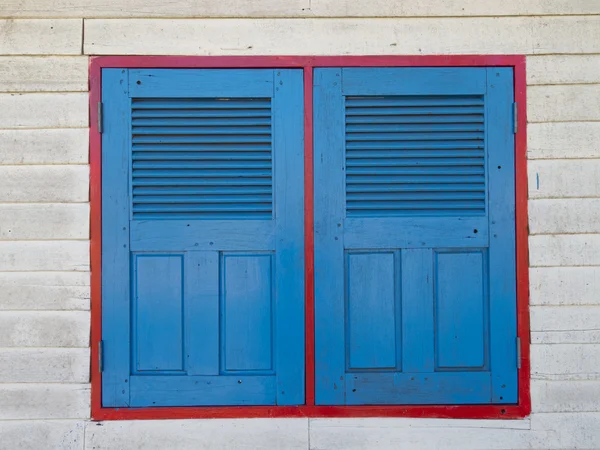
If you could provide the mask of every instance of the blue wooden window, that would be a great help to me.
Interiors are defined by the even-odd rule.
[[[106,407],[221,405],[287,405],[304,403],[304,349],[303,170],[303,91],[301,70],[145,70],[103,69],[102,74],[103,129],[102,142],[102,287],[103,369],[102,404]]]
[[[102,137],[103,225],[102,239],[103,407],[232,405],[295,405],[304,403],[303,96],[302,70],[102,69],[103,133]],[[514,143],[512,125],[512,68],[334,68],[314,70],[316,403],[322,405],[401,404],[508,404],[517,402],[514,200]]]
[[[315,205],[316,404],[324,405],[399,404],[478,404],[517,403],[516,309],[514,193],[514,140],[512,126],[513,79],[512,68],[326,68],[315,70],[314,97]]]

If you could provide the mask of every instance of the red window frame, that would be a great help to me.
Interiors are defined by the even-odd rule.
[[[202,418],[329,417],[404,417],[482,419],[487,418],[510,419],[527,417],[531,412],[530,379],[528,240],[526,138],[526,72],[525,57],[520,55],[457,55],[453,56],[183,56],[117,56],[91,57],[89,70],[90,96],[90,141],[91,317],[91,415],[93,420]],[[305,405],[295,406],[158,407],[142,408],[104,408],[101,403],[101,374],[99,370],[99,343],[101,339],[101,239],[102,235],[101,200],[102,191],[101,172],[101,136],[98,129],[98,103],[101,98],[101,72],[103,68],[296,68],[304,70],[304,96],[305,156],[305,282],[306,371]],[[327,406],[315,406],[314,351],[314,295],[313,126],[313,69],[320,67],[445,67],[512,67],[514,71],[514,86],[518,112],[518,129],[515,139],[517,312],[517,331],[522,343],[521,366],[518,375],[518,405],[453,405]]]

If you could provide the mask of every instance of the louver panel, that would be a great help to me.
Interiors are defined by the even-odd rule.
[[[346,135],[346,213],[348,217],[432,216],[469,216],[485,214],[486,198],[485,194],[484,97],[477,95],[458,96],[397,96],[375,97],[345,97]]]
[[[145,99],[132,99],[132,187],[133,219],[268,219],[272,217],[272,173],[273,169],[271,99],[162,99],[149,98]]]

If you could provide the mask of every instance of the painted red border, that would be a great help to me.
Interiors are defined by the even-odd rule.
[[[528,237],[526,142],[526,100],[525,57],[518,55],[459,55],[455,56],[213,56],[202,57],[142,56],[121,56],[91,57],[90,62],[90,117],[91,289],[91,414],[93,420],[203,418],[311,417],[404,417],[482,419],[511,419],[527,417],[531,412],[530,377]],[[99,343],[101,335],[101,138],[98,128],[98,115],[97,104],[101,98],[101,68],[262,68],[299,68],[304,70],[305,142],[305,273],[306,305],[305,309],[306,333],[306,404],[298,407],[279,406],[127,408],[103,408],[101,404],[101,374],[99,370]],[[518,376],[519,398],[517,405],[401,406],[315,406],[314,353],[314,272],[313,149],[312,118],[313,114],[312,93],[313,67],[350,67],[355,66],[422,67],[459,66],[468,67],[501,66],[514,68],[515,100],[518,104],[518,130],[515,141],[516,201],[516,248],[518,335],[522,342],[521,365]]]

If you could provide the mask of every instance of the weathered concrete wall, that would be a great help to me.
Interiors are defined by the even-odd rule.
[[[127,0],[0,0],[0,313],[0,449],[167,448],[223,449],[247,448],[314,449],[454,448],[459,449],[599,449],[600,445],[600,0],[415,1],[411,0],[234,0],[183,2]],[[477,54],[528,54],[529,177],[532,375],[533,413],[529,419],[508,421],[411,419],[292,419],[90,422],[89,359],[89,204],[87,56],[96,54],[225,55],[330,54]]]

